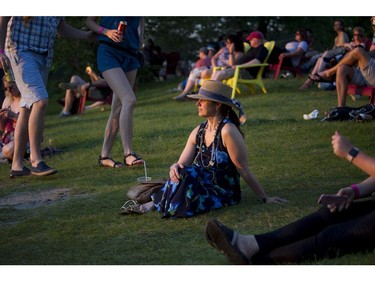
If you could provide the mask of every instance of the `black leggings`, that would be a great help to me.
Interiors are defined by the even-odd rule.
[[[375,202],[371,200],[359,202],[353,202],[347,210],[340,212],[331,213],[327,207],[323,207],[314,213],[274,231],[267,233],[255,236],[260,248],[260,252],[252,258],[252,263],[257,264],[266,264],[297,263],[306,260],[310,260],[326,258],[334,258],[345,254],[368,250],[373,250],[375,247]]]

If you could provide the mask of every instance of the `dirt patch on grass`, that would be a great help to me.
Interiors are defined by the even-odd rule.
[[[9,208],[9,207],[17,209],[30,209],[40,207],[46,205],[50,205],[62,201],[67,200],[70,196],[70,190],[67,188],[59,188],[57,189],[45,190],[37,192],[28,192],[14,193],[9,195],[5,197],[0,198],[0,208]]]

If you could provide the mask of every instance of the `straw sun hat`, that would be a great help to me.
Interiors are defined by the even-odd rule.
[[[197,94],[191,94],[186,96],[193,99],[199,99],[208,100],[228,105],[232,107],[236,106],[233,102],[231,98],[232,92],[232,88],[225,84],[221,82],[212,80],[204,80],[199,91]]]
[[[200,99],[212,101],[227,105],[233,108],[237,108],[239,112],[239,117],[241,124],[244,124],[247,118],[245,112],[244,114],[243,108],[240,102],[234,99],[231,99],[232,91],[233,89],[227,85],[221,82],[212,80],[204,80],[198,94],[187,95],[187,97],[194,99]]]

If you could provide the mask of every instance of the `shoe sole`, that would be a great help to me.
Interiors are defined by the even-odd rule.
[[[231,264],[238,265],[248,265],[249,261],[239,250],[236,246],[231,244],[231,241],[227,240],[230,239],[224,231],[227,228],[216,220],[212,219],[207,222],[206,226],[205,231],[206,238],[209,244],[224,254]]]
[[[41,172],[35,172],[31,171],[31,175],[32,174],[36,176],[46,176],[55,174],[59,171],[52,169],[47,171]]]
[[[28,169],[24,167],[22,171],[17,171],[11,170],[10,175],[9,173],[9,177],[13,179],[16,178],[25,176],[29,176],[31,173],[32,172]]]

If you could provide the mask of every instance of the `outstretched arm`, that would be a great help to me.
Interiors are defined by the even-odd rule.
[[[57,32],[63,37],[65,37],[73,39],[91,40],[95,39],[95,33],[90,30],[91,31],[84,31],[73,27],[65,22],[65,20],[61,20],[58,26]]]
[[[236,167],[241,176],[258,197],[260,199],[266,203],[281,202],[285,202],[286,200],[281,198],[275,197],[268,197],[266,193],[258,180],[252,173],[250,170],[248,163],[246,146],[242,136],[236,127],[232,124],[227,124],[223,127],[222,131],[223,145],[227,148],[230,158]]]

